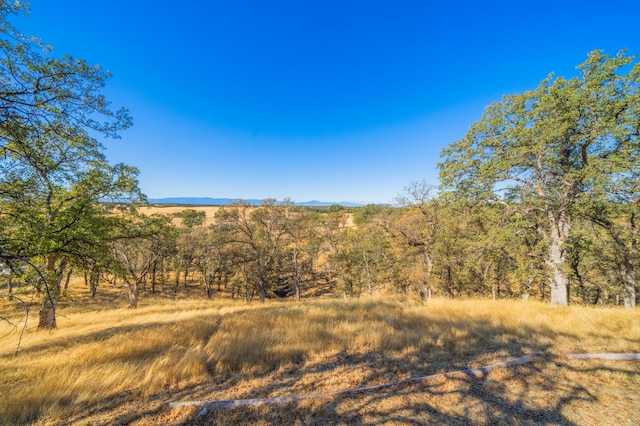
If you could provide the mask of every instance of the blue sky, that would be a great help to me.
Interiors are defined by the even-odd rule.
[[[423,179],[436,185],[440,149],[463,136],[471,123],[481,117],[485,105],[505,95],[534,88],[549,72],[571,77],[591,49],[602,49],[614,55],[621,47],[640,55],[640,0],[578,1],[372,1],[330,0],[252,1],[240,0],[175,2],[140,0],[87,1],[83,0],[31,0],[31,16],[14,19],[16,27],[53,45],[57,54],[68,53],[110,70],[113,75],[105,92],[115,107],[129,108],[135,124],[116,141],[105,140],[109,160],[138,166],[142,190],[151,198],[182,196],[260,198],[387,203],[412,181]]]

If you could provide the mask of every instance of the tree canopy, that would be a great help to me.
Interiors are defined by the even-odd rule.
[[[502,100],[489,105],[480,120],[473,124],[464,138],[442,150],[443,161],[439,165],[441,181],[444,189],[456,192],[457,196],[477,201],[500,202],[514,199],[520,212],[531,212],[544,218],[539,229],[547,244],[546,264],[549,270],[552,303],[568,304],[568,282],[565,245],[571,233],[574,205],[592,196],[609,201],[616,194],[624,193],[627,200],[638,200],[640,112],[640,66],[623,50],[613,57],[600,51],[592,51],[585,62],[578,66],[579,75],[570,79],[550,76],[543,80],[536,89],[520,94],[504,96]]]
[[[137,182],[137,169],[123,164],[111,165],[105,158],[103,145],[97,140],[98,136],[118,138],[118,132],[129,127],[133,122],[125,109],[112,110],[102,91],[110,74],[98,65],[90,65],[69,55],[57,56],[37,38],[25,36],[7,22],[9,15],[26,12],[25,7],[20,2],[0,4],[0,224],[0,240],[3,256],[30,259],[41,258],[48,284],[60,284],[61,275],[70,263],[83,263],[98,252],[97,248],[108,233],[105,229],[104,208],[97,205],[100,200],[142,199]]]

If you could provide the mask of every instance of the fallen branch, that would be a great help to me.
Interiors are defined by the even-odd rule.
[[[614,353],[610,354],[568,354],[566,358],[579,359],[595,359],[618,360],[640,360],[640,353]]]

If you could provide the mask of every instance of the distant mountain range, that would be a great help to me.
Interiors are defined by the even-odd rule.
[[[258,205],[263,201],[256,199],[244,199],[197,197],[175,197],[171,198],[162,198],[148,199],[147,201],[151,204],[175,204],[182,205],[215,206],[227,205],[241,201],[254,205]],[[294,205],[299,206],[311,206],[315,207],[322,206],[340,205],[346,207],[355,207],[362,206],[362,204],[351,202],[327,202],[312,200],[313,201],[299,202],[294,202]]]

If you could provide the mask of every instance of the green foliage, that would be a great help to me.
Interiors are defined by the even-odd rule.
[[[118,276],[124,280],[128,289],[130,304],[130,308],[137,308],[139,294],[149,273],[158,259],[168,256],[173,250],[177,237],[177,233],[171,225],[171,217],[163,215],[144,216],[135,212],[119,217],[113,229],[114,233],[110,245],[114,261],[110,269]]]
[[[520,194],[521,199],[535,197],[552,202],[571,201],[579,192],[606,187],[631,172],[637,173],[638,146],[637,142],[640,125],[640,65],[636,64],[625,74],[621,72],[632,63],[633,57],[629,57],[623,52],[612,58],[598,50],[590,53],[587,61],[579,66],[581,76],[570,79],[547,77],[536,89],[522,94],[505,96],[502,101],[489,105],[481,120],[475,123],[464,138],[443,150],[444,161],[439,164],[444,188],[458,191],[477,200],[499,199],[499,192],[512,192]]]
[[[0,11],[0,225],[0,243],[7,254],[41,262],[51,285],[59,287],[61,277],[68,265],[94,267],[106,253],[112,220],[106,218],[105,208],[97,203],[105,199],[117,201],[142,199],[137,183],[137,169],[122,164],[110,165],[103,154],[103,148],[94,135],[117,138],[118,132],[132,125],[127,110],[112,110],[102,92],[110,73],[68,55],[56,56],[36,38],[24,36],[7,22],[7,16],[27,10],[20,2],[11,3],[3,2]]]
[[[637,199],[637,182],[640,152],[638,141],[640,134],[640,64],[633,64],[634,58],[621,51],[613,58],[600,51],[592,51],[585,62],[578,66],[580,76],[569,79],[549,76],[535,89],[521,94],[505,96],[501,101],[489,105],[481,119],[472,126],[464,138],[443,150],[444,161],[439,164],[442,186],[457,197],[482,202],[503,202],[510,200],[523,216],[537,214],[540,221],[539,231],[547,242],[548,249],[545,261],[549,269],[552,303],[566,304],[568,300],[568,284],[565,245],[571,233],[574,206],[585,197],[606,198],[612,188],[627,199]]]
[[[385,206],[380,204],[370,204],[361,207],[357,207],[353,209],[353,218],[355,225],[361,225],[369,222],[385,208]]]
[[[282,261],[289,233],[289,227],[293,210],[292,204],[287,202],[279,204],[273,199],[266,199],[257,207],[242,203],[233,206],[221,208],[216,215],[216,220],[221,224],[219,229],[226,234],[227,241],[235,247],[235,252],[239,254],[238,263],[242,265],[241,269],[245,286],[245,298],[249,294],[248,289],[250,285],[258,293],[260,301],[264,301],[268,292],[274,288],[276,283],[274,277]]]
[[[203,225],[206,218],[206,212],[201,210],[199,211],[192,209],[186,209],[174,215],[180,218],[184,227],[191,229],[195,227]]]

